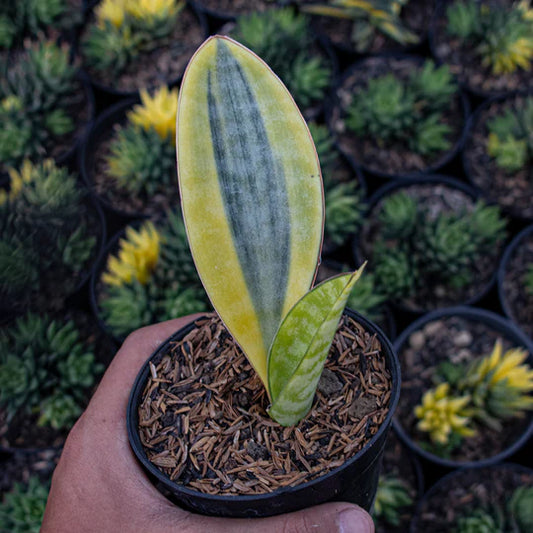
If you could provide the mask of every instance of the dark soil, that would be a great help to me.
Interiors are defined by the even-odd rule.
[[[448,109],[443,113],[441,122],[450,126],[452,132],[449,137],[452,146],[449,150],[437,152],[428,156],[423,156],[409,149],[406,143],[395,141],[382,144],[376,139],[369,136],[358,137],[347,128],[346,121],[350,104],[359,92],[366,90],[369,80],[391,73],[401,80],[407,80],[415,70],[421,68],[422,63],[417,57],[371,57],[360,62],[342,82],[335,92],[336,101],[330,120],[330,127],[337,136],[339,145],[343,152],[351,156],[356,162],[369,170],[390,175],[402,175],[426,171],[429,167],[436,168],[442,165],[449,153],[455,150],[461,140],[465,119],[459,91]]]
[[[476,47],[469,43],[463,43],[457,38],[447,33],[447,19],[444,5],[435,18],[436,22],[433,27],[433,52],[438,60],[448,64],[451,70],[463,84],[473,91],[479,92],[486,96],[519,90],[526,90],[533,87],[533,77],[531,73],[520,68],[509,74],[493,74],[491,66],[483,66],[482,59],[476,51]],[[497,0],[492,2],[506,5],[517,4],[510,0]]]
[[[430,444],[427,433],[420,432],[416,427],[418,421],[414,414],[414,407],[420,404],[423,394],[435,386],[433,379],[438,365],[444,361],[450,361],[455,364],[467,363],[478,357],[490,354],[497,339],[501,338],[504,351],[515,346],[510,340],[484,323],[457,317],[446,317],[427,324],[420,330],[413,333],[399,351],[402,373],[402,386],[399,404],[396,414],[397,419],[411,439],[421,445]],[[489,458],[501,452],[518,440],[530,423],[532,415],[528,415],[522,418],[514,418],[502,422],[503,429],[499,432],[478,424],[476,428],[476,435],[465,439],[460,447],[451,453],[449,459],[460,462],[477,461]]]
[[[269,401],[263,385],[218,318],[213,317],[199,324],[183,341],[174,343],[167,354],[160,354],[151,365],[152,377],[148,380],[139,409],[140,437],[150,461],[172,480],[203,492],[214,494],[257,494],[271,492],[281,487],[297,485],[320,476],[341,465],[360,450],[385,420],[391,391],[391,380],[378,340],[350,318],[345,317],[337,334],[319,385],[312,410],[296,427],[284,428],[269,418],[266,412]]]
[[[71,429],[56,430],[50,427],[37,426],[38,414],[31,414],[19,413],[8,423],[6,419],[6,412],[0,407],[0,448],[34,449],[56,447],[61,447]],[[91,315],[79,311],[71,310],[67,313],[61,313],[57,315],[63,320],[73,319],[80,332],[85,343],[94,346],[95,361],[103,364],[107,367],[117,351],[117,346],[110,338],[103,334]],[[88,403],[91,395],[89,391],[86,403]]]
[[[477,296],[491,281],[497,267],[497,263],[503,244],[493,250],[493,254],[481,256],[475,263],[472,282],[461,288],[454,288],[431,276],[419,273],[423,279],[417,282],[417,291],[415,295],[398,303],[415,312],[420,312],[463,303]],[[426,209],[431,220],[435,218],[441,213],[471,211],[475,205],[472,198],[462,191],[443,184],[415,184],[395,190],[390,193],[395,194],[401,190],[410,196],[416,198],[418,203]],[[381,232],[381,224],[378,219],[384,200],[380,200],[371,210],[361,231],[361,240],[359,244],[359,255],[370,259],[373,253],[373,245]],[[372,267],[371,258],[369,266]]]
[[[473,183],[480,188],[489,200],[498,204],[505,210],[515,216],[533,219],[533,167],[530,160],[520,171],[510,173],[498,166],[495,159],[488,154],[487,147],[489,133],[487,122],[498,116],[504,115],[506,109],[520,110],[525,102],[525,97],[516,97],[494,102],[482,111],[478,118],[466,143],[464,152],[465,164]]]
[[[128,123],[125,114],[121,120],[98,139],[93,154],[89,159],[87,172],[96,194],[112,208],[132,216],[144,215],[153,219],[160,217],[162,213],[179,204],[179,193],[176,174],[172,187],[161,185],[159,192],[149,196],[145,193],[135,194],[121,187],[117,181],[107,173],[108,166],[107,162],[110,155],[110,147],[119,129]]]
[[[209,12],[220,16],[230,18],[245,14],[264,11],[270,8],[276,7],[276,2],[267,0],[195,0],[195,2],[198,6]]]
[[[126,92],[133,92],[142,88],[150,88],[176,81],[181,77],[190,58],[204,39],[204,32],[195,14],[190,8],[186,7],[179,15],[177,24],[168,39],[160,46],[149,52],[143,53],[127,65],[124,71],[118,76],[116,72],[110,71],[103,72],[94,69],[85,64],[85,68],[94,82],[114,90]],[[87,25],[84,33],[87,34],[87,29],[95,22],[92,16]],[[83,54],[83,44],[80,48]],[[84,35],[80,38],[83,43]]]
[[[430,498],[424,501],[419,511],[418,518],[414,532],[448,533],[455,530],[457,520],[477,508],[480,508],[493,514],[499,509],[504,511],[515,490],[521,486],[533,486],[533,474],[524,469],[503,465],[479,469],[467,470],[458,473],[441,484],[432,491]]]
[[[357,53],[352,38],[352,29],[353,25],[352,21],[339,18],[320,16],[312,16],[318,32],[326,35],[334,45],[342,49],[346,49],[353,53]],[[410,30],[420,37],[420,43],[424,40],[426,35],[428,26],[432,16],[435,2],[431,0],[411,0],[402,8],[401,15],[401,19],[406,28]],[[374,54],[397,50],[402,47],[396,41],[379,32],[375,32],[375,36],[369,47],[365,52]],[[322,0],[311,2],[301,2],[306,4],[311,3],[317,3],[324,4]]]
[[[49,483],[51,479],[53,471],[59,459],[60,453],[58,450],[48,449],[32,453],[16,453],[0,461],[0,497],[12,489],[15,483],[20,483],[27,484],[31,476],[37,476],[42,483]]]
[[[402,513],[400,517],[400,524],[397,526],[393,526],[382,520],[378,520],[374,518],[375,525],[377,533],[407,533],[414,512],[416,501],[419,496],[418,491],[418,479],[416,473],[414,464],[413,453],[400,442],[392,430],[388,436],[386,446],[384,452],[382,466],[380,475],[393,476],[401,480],[406,485],[409,495],[413,499],[413,504],[402,508]]]
[[[533,294],[529,293],[526,288],[525,277],[528,271],[533,265],[533,233],[529,233],[516,247],[513,254],[509,258],[503,280],[503,294],[513,320],[533,339]]]

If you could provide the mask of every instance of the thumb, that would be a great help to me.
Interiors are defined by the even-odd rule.
[[[374,525],[372,519],[368,513],[358,506],[347,503],[327,503],[300,511],[268,518],[254,519],[231,519],[206,517],[198,515],[189,515],[191,531],[218,533],[263,533],[271,533],[275,532],[286,533],[374,533]]]

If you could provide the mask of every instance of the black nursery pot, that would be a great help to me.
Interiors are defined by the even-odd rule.
[[[282,488],[271,493],[237,496],[211,495],[196,491],[174,482],[164,475],[147,459],[138,432],[138,409],[150,370],[149,364],[155,356],[168,349],[169,343],[180,340],[196,327],[194,323],[187,325],[172,336],[156,350],[143,366],[137,377],[132,389],[127,409],[127,425],[130,444],[135,454],[145,470],[154,482],[170,493],[173,501],[185,509],[206,515],[240,518],[264,517],[291,512],[330,501],[347,501],[355,503],[368,510],[372,505],[377,487],[382,455],[393,414],[399,400],[400,386],[400,369],[399,362],[390,342],[379,328],[359,314],[347,309],[345,313],[363,326],[368,332],[376,334],[381,344],[392,379],[392,388],[389,404],[389,411],[383,423],[376,433],[363,449],[341,466],[323,476],[298,486]]]
[[[498,270],[497,281],[498,294],[502,308],[506,316],[516,324],[517,323],[509,301],[506,295],[504,285],[505,276],[507,271],[509,262],[515,251],[521,244],[522,240],[533,234],[533,224],[524,229],[517,235],[513,239],[506,249],[503,256]]]
[[[370,175],[384,180],[397,179],[417,179],[423,175],[436,173],[451,162],[463,148],[466,135],[466,123],[470,113],[470,103],[464,92],[459,89],[457,91],[462,118],[461,131],[451,148],[443,154],[436,160],[419,170],[398,172],[394,173],[382,171],[378,168],[372,167],[360,161],[345,148],[343,148],[343,141],[334,125],[340,120],[344,113],[340,106],[340,98],[337,91],[342,90],[344,83],[358,70],[369,70],[365,63],[378,60],[388,61],[399,60],[411,61],[413,65],[420,66],[428,59],[419,55],[414,55],[403,53],[385,53],[374,56],[368,56],[358,60],[349,67],[344,73],[325,102],[325,112],[327,124],[337,139],[337,146],[341,152],[345,154],[355,167],[360,167],[366,175]],[[392,72],[389,67],[384,73]]]
[[[529,353],[528,363],[533,365],[533,342],[510,321],[492,312],[473,307],[463,306],[457,306],[433,311],[421,317],[404,330],[394,342],[394,350],[398,355],[413,333],[422,329],[428,323],[444,318],[456,316],[470,320],[484,323],[513,341],[513,345],[525,347]],[[440,457],[426,450],[415,441],[411,437],[403,427],[398,418],[393,418],[393,426],[400,439],[415,453],[426,461],[443,469],[478,466],[477,467],[493,465],[508,458],[524,446],[533,434],[533,416],[521,435],[514,442],[501,452],[489,457],[476,461],[459,461]]]
[[[408,179],[400,179],[386,184],[380,187],[370,198],[368,204],[367,217],[381,200],[390,195],[406,187],[431,184],[438,185],[444,185],[462,192],[468,196],[475,202],[479,196],[474,189],[468,185],[453,178],[447,176],[435,174],[426,176]],[[494,272],[490,279],[476,294],[462,302],[457,302],[456,305],[472,305],[478,302],[488,294],[496,280],[497,268]],[[415,309],[407,306],[400,301],[391,301],[391,305],[397,312],[399,316],[408,316],[406,317],[418,316],[430,310],[428,309],[419,308]],[[356,264],[360,264],[367,258],[362,257],[361,246],[361,231],[353,241],[352,246],[353,254]]]

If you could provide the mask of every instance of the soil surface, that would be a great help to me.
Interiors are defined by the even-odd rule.
[[[29,449],[59,447],[63,445],[70,429],[56,430],[50,427],[42,427],[37,424],[39,414],[31,414],[19,413],[8,423],[6,417],[6,412],[0,407],[0,447],[9,448]],[[104,364],[107,368],[117,350],[117,345],[108,337],[101,332],[92,316],[83,312],[71,309],[67,314],[59,314],[62,320],[72,319],[81,332],[81,337],[86,344],[93,346],[96,362]],[[87,404],[93,391],[88,391],[86,402]],[[96,382],[100,381],[98,376]]]
[[[439,9],[433,28],[433,41],[432,52],[438,60],[449,65],[451,70],[463,84],[472,90],[481,93],[485,96],[500,94],[507,92],[519,90],[523,91],[533,87],[533,77],[531,73],[519,68],[515,72],[507,74],[493,74],[491,67],[482,65],[482,59],[472,44],[468,42],[462,44],[461,40],[447,32],[447,17],[446,17],[444,6]],[[506,5],[517,4],[511,0],[498,0],[491,2]]]
[[[457,520],[477,508],[494,513],[499,509],[504,510],[515,490],[521,486],[533,486],[533,473],[526,470],[510,466],[497,466],[486,468],[462,471],[437,487],[432,493],[430,498],[425,500],[421,507],[414,532],[448,533],[455,530]]]
[[[171,345],[170,353],[160,354],[151,365],[152,377],[148,380],[139,409],[140,437],[150,461],[172,480],[208,494],[258,494],[271,492],[281,487],[297,485],[318,477],[339,466],[359,451],[376,432],[386,418],[391,391],[391,378],[378,340],[350,318],[345,317],[335,339],[310,412],[297,426],[285,428],[270,419],[266,411],[269,401],[262,383],[217,317],[205,319],[182,341]]]
[[[369,80],[391,73],[401,80],[407,80],[415,70],[421,68],[422,62],[416,57],[372,57],[361,61],[342,82],[335,92],[335,102],[330,121],[330,127],[337,136],[340,148],[354,159],[356,163],[371,171],[394,176],[423,172],[431,168],[435,169],[443,165],[448,155],[458,148],[464,128],[465,116],[459,91],[449,107],[442,115],[441,123],[446,124],[451,127],[451,134],[447,137],[451,144],[450,150],[440,151],[428,156],[423,156],[409,149],[406,143],[395,141],[381,143],[376,139],[369,136],[358,137],[347,128],[346,121],[350,105],[355,97],[367,88]]]
[[[502,101],[494,102],[481,112],[465,145],[464,156],[466,167],[474,184],[480,188],[489,200],[498,204],[505,210],[515,216],[533,219],[533,168],[529,160],[524,168],[516,172],[509,172],[498,166],[495,159],[488,154],[487,147],[489,133],[487,122],[498,116],[503,116],[508,108],[513,111],[521,110],[525,101],[524,97],[512,97]]]
[[[513,320],[533,339],[533,295],[527,291],[526,286],[525,277],[529,269],[533,267],[533,232],[531,232],[521,240],[508,260],[503,282],[503,294]]]
[[[497,339],[501,339],[504,351],[515,346],[512,341],[482,322],[474,321],[459,317],[446,317],[427,324],[420,330],[413,333],[399,351],[399,357],[402,369],[402,385],[400,399],[396,417],[410,438],[420,445],[425,446],[430,443],[427,433],[419,431],[416,427],[418,420],[414,414],[414,407],[420,404],[423,394],[434,386],[434,380],[437,365],[445,361],[450,361],[455,364],[467,363],[478,357],[490,354]],[[499,432],[479,424],[476,427],[476,435],[465,439],[460,447],[451,453],[449,459],[460,462],[476,461],[492,457],[501,452],[518,440],[531,422],[532,413],[522,418],[513,418],[502,422],[503,429]]]
[[[353,53],[357,53],[352,38],[352,29],[353,25],[352,21],[338,18],[313,15],[313,20],[318,32],[325,34],[328,38],[335,46]],[[413,32],[420,37],[420,43],[425,39],[427,31],[433,12],[435,2],[431,0],[411,0],[401,9],[401,20],[405,27]],[[396,41],[379,32],[375,32],[375,35],[369,47],[365,52],[374,54],[397,50],[402,47]],[[323,0],[319,0],[311,2],[300,2],[304,4],[316,3],[324,4]]]
[[[196,5],[200,8],[210,12],[209,14],[221,16],[225,18],[230,18],[245,14],[264,11],[270,8],[276,7],[276,2],[273,0],[195,0]]]
[[[87,172],[95,193],[111,208],[125,213],[130,216],[144,215],[153,219],[160,217],[162,213],[179,204],[179,193],[176,174],[173,181],[173,185],[169,187],[162,184],[159,192],[149,196],[145,192],[137,195],[121,187],[117,181],[108,174],[108,159],[110,155],[110,147],[119,129],[127,124],[127,119],[125,114],[96,141],[96,145],[89,156]]]
[[[142,53],[126,66],[125,70],[118,75],[113,71],[103,71],[95,70],[85,63],[85,67],[93,82],[100,84],[111,89],[126,92],[133,92],[143,88],[151,88],[177,81],[181,77],[190,58],[204,39],[204,31],[192,9],[186,7],[179,15],[177,24],[168,39],[160,46],[151,51]],[[94,17],[91,17],[80,39],[82,43],[80,48],[82,53],[84,36],[88,33],[88,29],[94,22]]]
[[[477,296],[491,282],[497,267],[498,259],[503,247],[502,242],[499,247],[495,247],[492,254],[481,256],[475,264],[471,283],[461,288],[454,288],[431,276],[419,273],[423,280],[418,283],[416,295],[397,302],[415,312],[420,312],[463,303]],[[470,196],[459,190],[443,184],[415,184],[390,191],[394,194],[401,191],[413,198],[427,211],[429,219],[434,219],[441,213],[459,212],[463,211],[470,212],[474,206],[474,202]],[[371,210],[361,231],[361,240],[358,247],[359,255],[366,258],[371,258],[373,253],[373,246],[381,232],[381,224],[379,220],[379,214],[383,205],[382,199]],[[368,266],[372,267],[371,259]]]

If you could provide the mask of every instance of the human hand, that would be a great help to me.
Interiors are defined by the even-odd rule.
[[[110,365],[89,405],[68,436],[60,461],[54,473],[41,533],[169,533],[173,532],[188,533],[264,533],[269,532],[298,533],[309,532],[372,533],[374,529],[372,519],[365,511],[350,503],[330,503],[289,514],[260,519],[231,519],[200,516],[183,510],[169,502],[151,483],[142,470],[130,448],[126,426],[126,409],[131,388],[142,365],[160,344],[199,315],[193,315],[136,330],[128,337]]]

